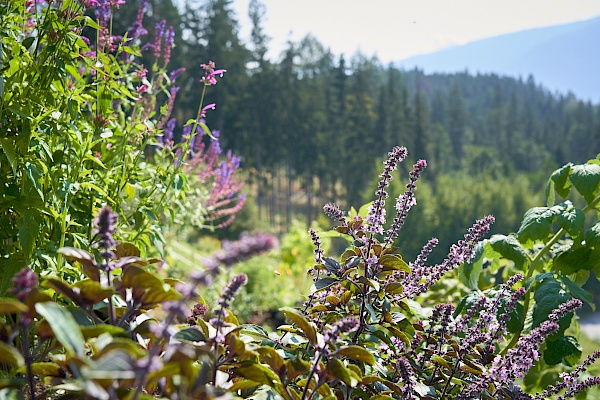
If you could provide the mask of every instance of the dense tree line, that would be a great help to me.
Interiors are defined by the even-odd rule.
[[[359,206],[387,151],[394,145],[404,145],[409,149],[411,159],[425,158],[429,161],[428,178],[435,193],[439,177],[465,170],[469,175],[485,174],[489,178],[543,170],[547,171],[568,161],[581,162],[595,156],[600,148],[600,106],[578,100],[572,95],[550,93],[535,82],[533,77],[514,79],[493,74],[475,75],[468,73],[426,75],[420,70],[404,71],[393,65],[383,65],[375,58],[357,54],[349,58],[336,55],[310,35],[298,42],[290,42],[277,60],[265,58],[270,42],[262,28],[266,10],[259,0],[250,0],[249,15],[253,25],[251,36],[245,43],[239,36],[237,19],[230,0],[189,1],[178,10],[169,0],[150,0],[147,23],[151,42],[153,24],[164,17],[175,27],[177,47],[173,55],[174,66],[188,69],[177,81],[181,88],[177,98],[175,115],[180,126],[186,123],[183,116],[195,115],[200,89],[201,63],[211,60],[228,71],[215,90],[209,92],[205,103],[216,103],[220,112],[207,116],[209,126],[220,131],[222,144],[242,156],[244,168],[249,171],[255,198],[262,213],[274,222],[281,216],[289,223],[293,212],[302,211],[309,219],[314,218],[322,199],[337,201],[344,206]],[[118,24],[131,20],[139,4],[132,1],[122,11]],[[293,201],[301,192],[302,200]]]

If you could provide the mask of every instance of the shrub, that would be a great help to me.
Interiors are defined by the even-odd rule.
[[[8,0],[0,4],[0,198],[0,260],[2,264],[0,294],[5,293],[15,272],[27,263],[36,270],[76,279],[78,271],[64,269],[64,258],[55,251],[64,246],[87,248],[92,240],[92,215],[104,204],[110,204],[118,216],[120,238],[134,243],[144,253],[149,249],[162,256],[163,228],[167,222],[181,215],[202,225],[225,226],[245,202],[235,172],[239,165],[239,158],[229,152],[223,160],[217,132],[210,131],[201,118],[215,104],[203,105],[203,91],[197,114],[184,125],[182,135],[174,135],[177,124],[171,115],[178,90],[176,82],[181,70],[169,72],[168,67],[173,41],[173,28],[159,25],[154,43],[143,44],[144,1],[131,30],[118,37],[111,30],[111,15],[121,2],[104,0],[44,2]],[[216,83],[216,77],[225,73],[210,62],[204,65],[204,90]],[[152,50],[153,64],[145,66],[140,62],[142,52]],[[96,20],[85,15],[86,6],[96,5]],[[84,29],[91,30],[92,42],[81,34]]]
[[[278,327],[279,333],[268,334],[261,326],[240,323],[230,310],[234,297],[248,280],[244,274],[234,275],[215,304],[206,304],[197,292],[211,286],[219,272],[252,255],[273,248],[276,242],[270,235],[245,236],[239,242],[228,242],[206,262],[204,271],[191,273],[186,283],[158,277],[144,268],[157,260],[144,260],[133,245],[114,241],[116,216],[105,206],[95,220],[93,253],[74,248],[64,248],[59,251],[69,261],[80,265],[86,278],[72,284],[54,277],[44,277],[40,288],[36,274],[26,267],[13,280],[15,299],[0,300],[3,340],[0,344],[4,366],[3,394],[12,395],[25,386],[31,398],[56,395],[102,399],[121,398],[217,398],[229,394],[249,398],[268,397],[290,399],[332,398],[421,399],[525,399],[533,397],[523,392],[518,382],[540,358],[542,345],[552,357],[564,357],[559,346],[574,346],[571,338],[560,339],[581,301],[570,296],[561,296],[559,305],[538,300],[552,292],[537,286],[518,273],[492,288],[472,293],[457,306],[441,302],[428,311],[413,300],[431,288],[448,271],[473,260],[474,250],[494,220],[490,215],[476,222],[461,241],[451,247],[446,260],[434,266],[426,266],[427,257],[437,242],[432,238],[415,261],[407,264],[392,246],[408,212],[415,204],[416,182],[426,165],[422,160],[415,164],[404,193],[397,198],[397,213],[387,230],[383,209],[392,172],[406,154],[406,149],[398,147],[391,151],[373,203],[363,215],[348,216],[331,203],[323,210],[339,223],[335,230],[353,240],[338,260],[323,255],[318,234],[311,230],[316,262],[310,271],[315,279],[313,291],[302,308],[281,307],[291,324]],[[599,382],[599,378],[585,377],[585,369],[600,356],[600,349],[571,371],[562,375],[559,382],[534,395],[542,400],[558,393],[567,398]],[[525,327],[521,324],[523,303],[532,293],[536,303],[533,326]],[[48,384],[40,396],[38,378]],[[511,332],[517,332],[517,341],[508,339]],[[195,302],[190,312],[187,303]]]

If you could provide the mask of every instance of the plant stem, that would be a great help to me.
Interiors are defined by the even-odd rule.
[[[315,372],[322,355],[320,351],[317,357],[314,361],[313,365],[309,373],[301,398],[301,400],[308,399],[306,396],[309,388],[310,382]]]
[[[24,356],[27,370],[27,377],[29,382],[30,390],[30,400],[36,400],[34,376],[32,369],[32,362],[31,355],[29,347],[29,331],[27,326],[21,327],[23,338],[23,342],[22,342],[25,358]]]

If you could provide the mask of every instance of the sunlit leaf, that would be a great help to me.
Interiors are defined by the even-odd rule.
[[[34,306],[37,312],[46,319],[52,330],[56,338],[64,347],[67,352],[72,356],[76,355],[79,356],[83,355],[84,345],[84,339],[78,325],[72,315],[66,310],[55,303],[51,302],[46,302],[42,303],[38,303]]]
[[[372,353],[363,347],[361,346],[351,345],[342,347],[335,352],[332,356],[340,356],[364,362],[370,365],[375,365],[375,358]]]
[[[313,345],[317,344],[316,330],[313,324],[307,320],[305,316],[301,312],[294,308],[288,307],[284,307],[279,309],[289,318],[304,332],[306,336]]]

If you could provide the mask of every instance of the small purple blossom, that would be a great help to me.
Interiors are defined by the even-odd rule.
[[[99,212],[94,221],[95,228],[92,232],[96,241],[92,245],[93,248],[101,249],[100,254],[103,259],[108,260],[114,257],[114,254],[111,249],[117,245],[117,243],[112,236],[116,229],[117,216],[108,205],[104,205]]]
[[[12,282],[13,287],[11,288],[10,292],[14,294],[19,301],[24,302],[29,294],[34,289],[38,286],[38,279],[37,274],[28,267],[24,267],[13,277]]]
[[[207,86],[209,86],[217,84],[216,75],[223,77],[223,74],[228,71],[224,69],[215,69],[215,64],[212,60],[207,64],[201,64],[201,68],[205,70],[204,76],[199,80]]]
[[[384,171],[379,175],[380,179],[377,189],[375,193],[377,197],[373,204],[369,207],[366,219],[367,223],[368,223],[367,230],[370,234],[383,234],[383,226],[385,223],[385,199],[389,196],[385,189],[393,178],[391,174],[393,171],[397,169],[398,164],[404,160],[407,155],[407,151],[405,147],[396,146],[388,154],[388,158],[384,163]]]
[[[409,182],[406,186],[406,191],[396,199],[396,207],[397,213],[392,225],[388,231],[385,240],[386,244],[388,245],[392,244],[395,238],[398,237],[398,232],[404,224],[407,214],[414,205],[416,205],[416,199],[414,193],[416,189],[416,183],[422,173],[427,166],[426,160],[420,160],[413,165],[413,169],[409,175]]]
[[[176,79],[184,72],[186,71],[186,68],[182,67],[171,72],[169,75],[170,80],[174,83],[175,83]]]
[[[165,35],[165,46],[164,63],[167,64],[169,63],[171,55],[171,52],[174,45],[175,34],[174,29],[171,25],[166,32]]]
[[[129,32],[129,38],[137,39],[142,36],[147,34],[148,32],[143,26],[143,19],[147,6],[147,0],[142,0],[139,7],[136,17],[136,19],[133,24]]]

